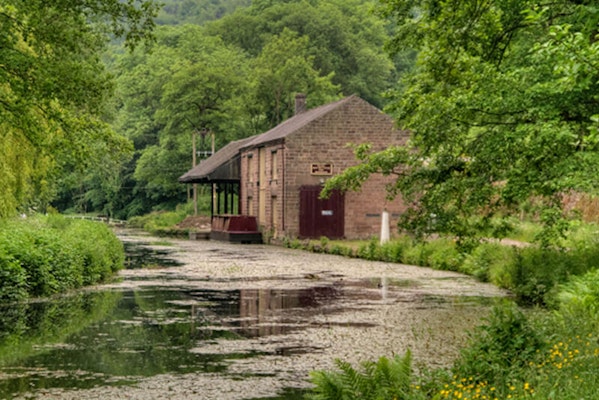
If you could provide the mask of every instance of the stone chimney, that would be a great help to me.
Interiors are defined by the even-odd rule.
[[[295,97],[295,114],[293,115],[297,115],[306,111],[306,95],[302,93],[297,93]]]

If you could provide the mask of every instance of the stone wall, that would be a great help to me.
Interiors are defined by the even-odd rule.
[[[389,146],[406,144],[407,133],[395,129],[392,119],[373,106],[357,97],[353,97],[349,101],[277,142],[269,143],[265,147],[244,149],[241,156],[242,200],[244,213],[257,216],[259,224],[264,230],[277,236],[297,237],[299,233],[299,189],[305,185],[321,185],[332,176],[357,163],[351,145],[371,143],[374,150],[381,150]],[[350,238],[367,238],[380,233],[381,212],[386,209],[390,212],[392,227],[404,208],[400,201],[385,202],[385,185],[390,179],[380,176],[373,176],[363,187],[360,192],[347,192],[345,199],[345,237]],[[260,215],[260,201],[264,203]]]

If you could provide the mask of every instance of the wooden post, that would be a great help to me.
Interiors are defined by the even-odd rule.
[[[212,198],[211,202],[212,206],[212,214],[210,215],[214,216],[214,205],[217,194],[217,189],[214,183],[212,184],[211,185],[212,192],[211,194]],[[214,132],[210,131],[211,139],[211,155],[214,155],[215,151],[215,137]],[[217,213],[221,213],[219,209],[217,209]],[[220,208],[220,206],[217,207]]]
[[[196,165],[196,157],[197,153],[196,144],[196,139],[197,133],[195,129],[192,135],[192,145],[193,149],[192,162],[192,167],[193,169]],[[194,212],[194,216],[197,216],[198,212],[197,191],[198,193],[197,183],[193,183],[193,194]]]

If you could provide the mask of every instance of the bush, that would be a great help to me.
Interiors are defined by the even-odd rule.
[[[0,248],[0,302],[14,302],[26,299],[27,295],[26,274],[18,261],[13,256],[6,253],[6,251]]]
[[[458,249],[453,241],[446,239],[439,239],[426,243],[426,252],[422,252],[426,255],[425,265],[429,266],[435,269],[442,270],[458,271],[463,262],[464,256]]]
[[[143,229],[151,233],[156,234],[167,228],[171,228],[183,221],[188,216],[193,214],[193,203],[189,201],[189,203],[178,205],[174,211],[167,211],[163,210],[159,211],[154,211],[146,215],[133,217],[128,220],[128,225],[135,228]]]
[[[525,303],[544,305],[551,301],[550,297],[554,289],[559,283],[566,282],[570,276],[581,274],[589,270],[592,266],[588,264],[589,260],[588,255],[576,249],[567,250],[533,247],[517,249],[515,257],[510,264],[505,265],[506,270],[510,277],[509,288]]]
[[[573,277],[566,284],[562,285],[557,295],[558,309],[563,315],[567,315],[576,319],[581,319],[599,321],[599,270],[595,270],[582,276],[577,277]]]
[[[83,284],[87,285],[106,280],[110,276],[121,268],[124,263],[124,254],[123,245],[113,233],[103,225],[93,222],[81,221],[82,223],[73,224],[65,231],[64,236],[65,242],[68,243],[73,254],[77,254],[82,260],[83,271],[82,272]],[[102,245],[90,246],[90,243],[97,243]]]
[[[514,382],[522,379],[529,366],[536,363],[540,353],[545,347],[544,341],[523,313],[514,304],[510,303],[505,305],[494,308],[490,316],[486,320],[485,324],[475,329],[471,335],[469,344],[461,353],[453,368],[454,375],[465,379],[470,383],[479,384],[483,383],[487,384],[492,383],[496,389],[494,395],[500,398],[508,398],[510,385]]]
[[[379,260],[381,259],[379,250],[380,246],[376,238],[371,238],[367,243],[360,246],[357,251],[357,257],[368,260]]]
[[[508,287],[510,282],[508,274],[506,273],[505,266],[513,262],[515,256],[514,247],[506,246],[496,243],[483,243],[470,253],[466,255],[462,264],[458,270],[460,272],[475,276],[478,279],[485,282],[491,282],[500,287]]]
[[[105,280],[124,265],[124,252],[123,245],[105,225],[95,222],[68,219],[58,216],[32,218],[24,220],[1,221],[0,238],[0,277],[0,301],[15,301],[22,300],[29,296],[45,296]]]
[[[400,263],[404,262],[404,254],[408,248],[412,246],[412,240],[408,237],[403,237],[386,242],[382,245],[380,251],[381,257],[383,261],[391,262]]]

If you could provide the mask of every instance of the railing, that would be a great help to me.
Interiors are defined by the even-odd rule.
[[[123,226],[127,224],[127,221],[123,220],[115,219],[107,217],[101,216],[74,215],[65,215],[66,218],[77,219],[87,220],[101,222],[111,225],[116,226]]]

